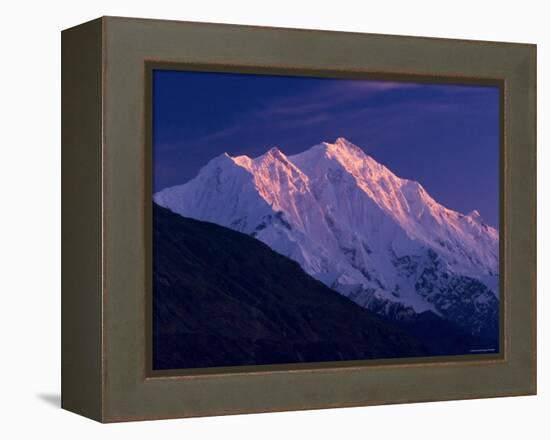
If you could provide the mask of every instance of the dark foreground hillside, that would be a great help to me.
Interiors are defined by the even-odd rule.
[[[185,218],[155,205],[153,248],[154,255],[153,298],[153,369],[199,368],[204,367],[330,361],[416,356],[430,354],[428,349],[394,325],[386,322],[306,274],[297,263],[273,251],[267,246],[254,238],[217,225]]]

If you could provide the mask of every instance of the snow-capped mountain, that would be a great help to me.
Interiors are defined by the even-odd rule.
[[[400,178],[349,141],[339,137],[334,143],[324,142],[296,155],[286,156],[275,147],[259,157],[222,155],[210,161],[193,180],[181,185],[165,189],[153,195],[156,203],[184,216],[215,223],[252,235],[280,253],[298,262],[306,272],[361,305],[381,313],[399,317],[430,311],[453,322],[473,334],[495,333],[498,327],[499,232],[484,223],[477,210],[465,215],[448,209],[435,201],[418,182]]]

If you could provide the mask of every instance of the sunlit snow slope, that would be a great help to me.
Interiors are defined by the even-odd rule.
[[[210,161],[192,181],[157,192],[154,197],[156,203],[184,216],[216,223],[252,235],[280,253],[297,261],[306,272],[364,307],[396,318],[417,314],[429,310],[457,324],[472,334],[496,333],[498,325],[498,282],[499,258],[498,231],[484,223],[477,211],[464,215],[446,208],[434,200],[418,182],[400,178],[349,141],[339,137],[334,143],[324,142],[294,156],[285,156],[277,147],[254,159],[244,156],[233,157],[224,154]]]

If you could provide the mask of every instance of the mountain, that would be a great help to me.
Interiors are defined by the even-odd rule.
[[[484,223],[477,210],[465,215],[449,209],[436,202],[418,182],[400,178],[346,139],[340,138],[333,143],[324,142],[296,155],[287,156],[275,147],[257,158],[224,154],[211,160],[195,178],[185,184],[165,189],[153,195],[155,202],[181,215],[218,224],[252,236],[265,243],[277,252],[294,260],[309,274],[364,307],[395,319],[412,319],[426,312],[441,317],[477,337],[482,337],[494,346],[498,337],[498,299],[499,269],[498,231]]]
[[[155,294],[153,300],[153,361],[155,369],[197,368],[238,365],[250,365],[385,358],[430,355],[434,352],[403,331],[334,291],[305,273],[297,263],[271,250],[268,246],[249,236],[215,224],[188,219],[155,205],[153,209],[154,220],[153,237],[153,286]]]

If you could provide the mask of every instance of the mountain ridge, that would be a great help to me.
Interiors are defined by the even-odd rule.
[[[498,231],[483,222],[477,211],[465,215],[451,210],[436,202],[418,182],[400,178],[357,146],[343,138],[338,138],[334,143],[322,142],[297,155],[287,156],[276,147],[256,158],[224,154],[212,160],[190,182],[155,193],[154,199],[158,204],[184,216],[213,222],[250,235],[267,244],[274,250],[298,262],[306,272],[361,305],[383,314],[408,315],[429,311],[454,321],[468,309],[478,322],[467,324],[473,328],[482,328],[480,321],[490,316],[492,333],[499,324],[494,316],[498,306]],[[448,290],[449,285],[468,286],[476,291],[462,295],[471,299],[465,304]]]
[[[227,366],[373,359],[436,355],[442,348],[426,346],[391,322],[387,322],[337,293],[305,273],[297,263],[273,251],[265,244],[245,234],[211,223],[185,218],[155,204],[153,210],[153,251],[155,256],[153,266],[153,369],[198,368]]]

